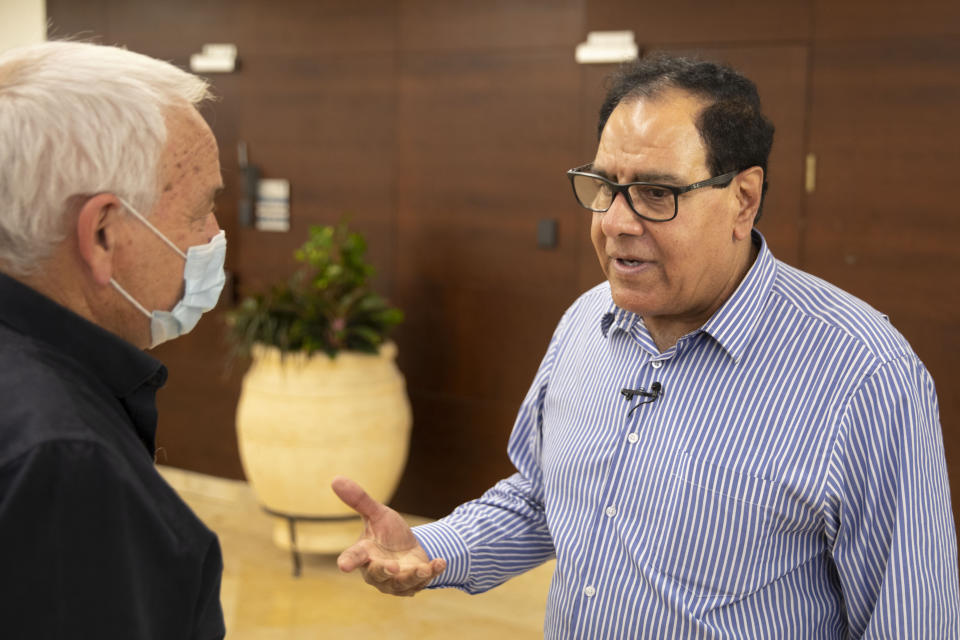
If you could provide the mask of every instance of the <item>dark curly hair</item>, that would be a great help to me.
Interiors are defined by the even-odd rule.
[[[695,124],[707,150],[707,167],[712,177],[733,171],[741,171],[753,166],[762,167],[764,175],[760,205],[754,222],[760,220],[764,196],[767,190],[767,163],[773,140],[774,126],[762,113],[759,95],[755,84],[743,75],[730,67],[716,63],[660,54],[623,64],[608,79],[608,92],[599,113],[598,134],[599,138],[609,117],[617,106],[625,100],[655,97],[665,89],[672,88],[684,90],[706,101],[707,105],[701,112]]]

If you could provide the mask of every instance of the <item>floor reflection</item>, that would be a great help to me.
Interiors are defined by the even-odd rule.
[[[372,639],[422,640],[435,639],[542,639],[542,621],[553,561],[488,593],[472,596],[450,589],[423,592],[412,598],[396,598],[379,594],[356,575],[344,575],[337,569],[334,556],[303,554],[301,577],[293,578],[291,556],[271,543],[273,520],[259,508],[247,484],[159,466],[160,472],[220,538],[225,565],[221,594],[229,640]],[[408,517],[413,525],[426,520]]]

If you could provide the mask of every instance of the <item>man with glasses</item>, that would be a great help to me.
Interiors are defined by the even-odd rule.
[[[548,599],[544,634],[550,638],[955,638],[960,636],[960,592],[954,527],[934,383],[908,344],[880,313],[844,291],[776,260],[754,226],[760,215],[773,132],[752,82],[725,66],[663,56],[628,64],[618,72],[600,112],[599,145],[593,162],[568,172],[575,198],[592,216],[591,237],[607,281],[581,296],[562,318],[517,418],[508,449],[518,472],[438,522],[410,531],[396,513],[373,501],[352,481],[338,477],[333,488],[367,520],[366,534],[338,559],[344,571],[361,568],[366,580],[388,594],[411,595],[425,586],[484,591],[555,556],[557,563]]]

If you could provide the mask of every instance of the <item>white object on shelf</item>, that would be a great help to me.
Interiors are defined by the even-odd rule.
[[[195,73],[229,73],[234,71],[236,66],[237,50],[237,45],[226,43],[218,44],[204,44],[201,53],[192,54],[190,60],[190,70]]]
[[[638,58],[639,48],[635,41],[634,31],[594,31],[588,33],[586,42],[577,45],[575,52],[576,62],[580,64],[592,64],[617,63],[632,60]]]
[[[258,188],[255,212],[255,225],[258,230],[267,231],[278,231],[282,232],[289,231],[290,225],[289,219],[290,215],[289,201],[290,195],[290,182],[285,179],[260,179],[258,183]]]

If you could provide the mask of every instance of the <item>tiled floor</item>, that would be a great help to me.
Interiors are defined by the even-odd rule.
[[[161,466],[161,473],[221,539],[225,567],[221,593],[229,640],[373,639],[518,640],[542,638],[542,621],[553,562],[512,580],[498,588],[474,597],[453,589],[425,591],[412,598],[399,598],[383,595],[364,583],[358,575],[339,573],[333,556],[305,555],[301,578],[292,577],[290,554],[274,546],[271,540],[273,521],[258,506],[250,488],[245,483],[214,478]],[[422,519],[410,518],[411,523],[421,523]]]

